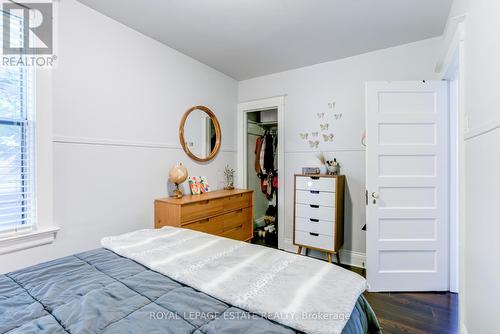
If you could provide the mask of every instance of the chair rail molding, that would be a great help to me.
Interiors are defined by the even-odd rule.
[[[150,142],[138,141],[122,140],[107,138],[76,137],[69,136],[55,135],[53,138],[53,143],[72,144],[98,145],[101,146],[129,147],[148,148],[154,148],[169,149],[182,150],[181,144],[172,144],[164,142]],[[236,152],[236,148],[232,147],[221,147],[220,152]]]

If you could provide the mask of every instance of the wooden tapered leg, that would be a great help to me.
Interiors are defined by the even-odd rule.
[[[337,263],[340,265],[341,264],[339,252],[336,253]]]
[[[305,251],[305,255],[308,256],[309,254],[309,248],[306,248]]]
[[[332,263],[332,254],[328,252],[327,255],[329,264],[330,263]]]
[[[302,246],[299,246],[298,249],[297,254],[301,254],[302,252]]]

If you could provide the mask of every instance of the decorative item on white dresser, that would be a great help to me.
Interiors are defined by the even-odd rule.
[[[340,264],[339,250],[343,244],[344,202],[344,194],[345,176],[341,175],[311,175],[295,174],[294,207],[294,230],[293,241],[294,245],[298,246],[298,254],[301,254],[303,248],[322,251],[327,253],[328,261],[332,263],[332,254],[336,255],[338,264]]]

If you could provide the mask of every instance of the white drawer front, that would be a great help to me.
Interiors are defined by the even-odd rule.
[[[304,204],[296,203],[296,217],[300,217],[308,219],[315,219],[332,222],[336,220],[334,218],[335,216],[335,208],[323,206],[308,205]]]
[[[295,243],[300,245],[312,247],[320,249],[334,251],[334,243],[333,236],[322,235],[320,234],[314,235],[310,232],[296,231],[295,234]]]
[[[325,221],[313,219],[308,219],[300,217],[297,217],[295,221],[295,231],[311,232],[320,234],[325,235],[334,236],[334,223],[330,221]]]
[[[313,190],[331,192],[336,192],[336,178],[324,177],[319,177],[311,176],[313,177],[305,176],[296,176],[296,189],[303,190]]]
[[[335,199],[336,193],[320,191],[310,190],[309,191],[303,190],[296,190],[296,203],[304,204],[308,204],[319,205],[324,206],[335,207]]]

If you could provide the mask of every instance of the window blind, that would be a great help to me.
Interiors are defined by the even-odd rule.
[[[34,80],[33,69],[29,67],[17,67],[1,66],[0,71],[0,236],[12,233],[31,230],[34,226],[36,213],[35,196],[35,168],[34,164],[35,146],[34,97]],[[11,45],[19,47],[23,45],[23,27],[21,18],[2,12],[2,20],[9,20],[11,24],[11,29],[9,36]],[[2,45],[7,33],[2,30],[0,45]]]

